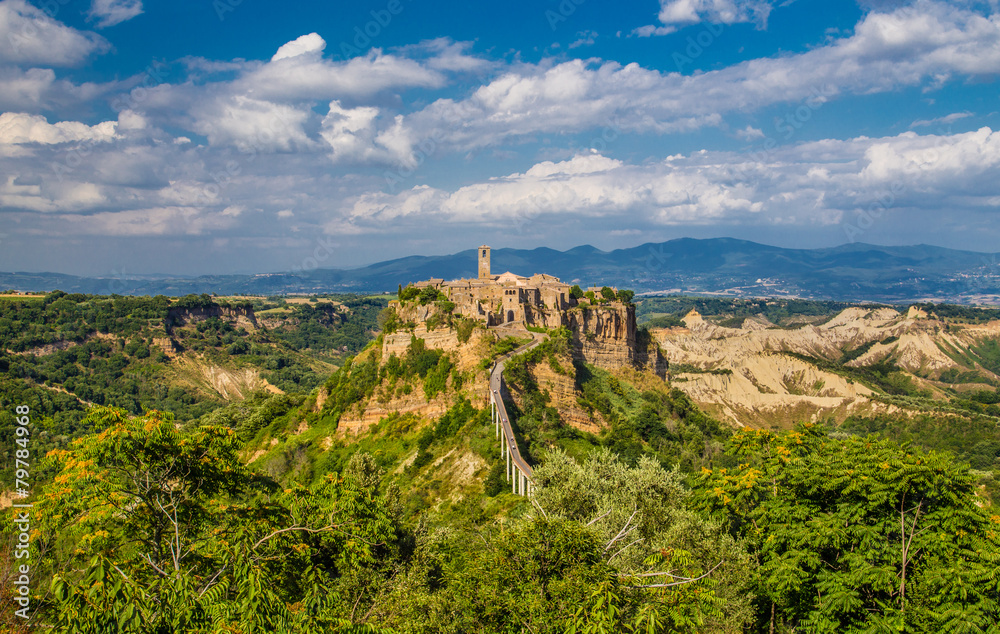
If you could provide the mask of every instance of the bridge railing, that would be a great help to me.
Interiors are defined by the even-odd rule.
[[[521,456],[502,396],[503,384],[503,372],[506,360],[513,356],[526,351],[541,343],[542,339],[535,340],[498,359],[493,368],[490,378],[490,397],[491,415],[500,444],[500,451],[506,465],[506,476],[512,487],[512,493],[528,496],[532,495],[534,487],[531,468]]]

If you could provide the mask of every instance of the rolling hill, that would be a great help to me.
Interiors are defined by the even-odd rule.
[[[548,273],[580,285],[604,284],[633,289],[641,293],[703,293],[736,296],[789,296],[847,301],[907,302],[920,300],[995,304],[1000,303],[1000,262],[997,255],[927,246],[882,246],[857,243],[819,249],[789,249],[729,238],[697,240],[686,238],[605,252],[587,245],[562,251],[546,248],[527,250],[501,248],[492,250],[493,272],[512,271],[519,274]],[[89,278],[53,273],[0,273],[0,287],[29,291],[63,290],[68,292],[166,295],[177,296],[191,293],[248,294],[275,294],[394,291],[398,285],[434,277],[449,279],[476,276],[476,250],[471,249],[448,255],[403,257],[353,269],[318,269],[302,272],[188,277],[146,276],[115,278]]]

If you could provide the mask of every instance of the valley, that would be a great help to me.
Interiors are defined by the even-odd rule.
[[[270,579],[269,608],[242,612],[250,624],[272,612],[291,625],[314,619],[294,604],[296,571],[319,565],[324,582],[307,591],[337,592],[326,608],[343,625],[445,631],[432,612],[450,603],[475,630],[496,617],[466,584],[507,583],[515,562],[544,560],[554,534],[569,540],[558,567],[524,581],[527,592],[558,584],[515,610],[538,628],[563,631],[582,617],[552,602],[618,601],[621,616],[593,614],[634,632],[650,609],[666,620],[680,604],[692,614],[693,631],[764,631],[818,616],[784,594],[775,617],[768,617],[770,573],[749,561],[770,556],[764,536],[791,530],[783,518],[790,499],[821,508],[825,493],[812,500],[808,480],[820,473],[831,486],[857,468],[888,486],[902,475],[882,473],[880,463],[923,468],[969,510],[964,531],[988,542],[1000,467],[999,323],[994,311],[941,305],[852,305],[829,302],[672,297],[632,298],[626,291],[589,292],[558,311],[525,307],[524,321],[489,325],[462,312],[438,290],[403,289],[395,299],[344,296],[296,299],[249,297],[125,298],[61,294],[4,301],[0,433],[13,433],[12,404],[28,403],[35,416],[34,452],[41,457],[38,503],[46,549],[76,544],[78,555],[44,556],[41,569],[54,585],[37,589],[53,619],[84,586],[67,593],[57,583],[86,583],[59,568],[69,560],[84,574],[95,575],[93,556],[109,558],[152,583],[157,572],[113,544],[144,527],[65,504],[81,494],[112,510],[118,473],[160,478],[158,464],[191,443],[213,454],[234,488],[225,494],[191,494],[202,518],[183,530],[200,557],[175,573],[212,589],[223,578],[217,598],[188,598],[186,605],[237,606],[240,597],[225,588]],[[532,478],[513,482],[490,415],[490,369],[506,358],[498,396],[503,399],[514,440]],[[299,561],[290,569],[271,564],[248,576],[228,569],[253,554],[252,543],[267,544],[272,557]],[[874,524],[893,521],[893,506],[842,491]],[[356,551],[360,533],[316,540],[296,530],[335,531],[348,524],[381,545]],[[649,573],[696,579],[664,592],[642,584]],[[949,541],[942,557],[973,557],[971,541]],[[598,584],[624,582],[616,598],[593,594]],[[156,485],[171,495],[185,495],[183,478]],[[78,473],[80,463],[103,470],[105,480],[89,480]],[[351,561],[323,569],[323,558],[353,552]],[[782,476],[781,486],[758,482],[762,469]],[[765,534],[741,529],[749,519],[772,526]],[[236,549],[220,534],[254,536]],[[126,455],[108,447],[118,437],[132,444]],[[987,560],[976,559],[968,575],[986,574]],[[839,452],[855,452],[844,465],[828,457]],[[684,550],[684,560],[662,559],[674,548]],[[611,547],[641,525],[640,537]],[[932,536],[946,529],[923,519]],[[12,450],[5,450],[5,471],[10,475]],[[93,531],[119,537],[94,542]],[[799,567],[810,580],[822,571]],[[583,585],[559,585],[583,575]],[[292,530],[288,542],[271,539]]]
[[[971,393],[1000,382],[994,358],[979,356],[977,351],[1000,338],[1000,320],[979,324],[951,324],[914,307],[904,312],[886,308],[848,308],[815,325],[810,323],[794,329],[780,328],[761,317],[748,317],[736,328],[711,323],[694,310],[683,318],[684,326],[650,330],[673,363],[672,381],[681,383],[690,396],[735,424],[755,426],[790,425],[800,420],[842,422],[849,416],[901,412],[907,404],[892,396],[921,397],[926,405]],[[886,372],[874,375],[870,368],[880,368]]]

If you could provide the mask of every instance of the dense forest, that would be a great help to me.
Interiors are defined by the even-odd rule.
[[[0,397],[5,408],[0,413],[0,438],[10,438],[15,424],[10,408],[18,404],[30,405],[38,427],[35,449],[46,450],[92,430],[85,417],[88,405],[103,405],[121,408],[135,415],[150,410],[168,411],[183,421],[196,419],[226,404],[224,397],[189,377],[194,373],[184,359],[193,357],[206,366],[233,369],[249,368],[280,389],[292,392],[307,391],[323,382],[325,373],[372,341],[385,300],[353,295],[319,299],[318,303],[290,304],[283,298],[226,300],[205,295],[177,298],[80,295],[56,291],[43,296],[0,298]],[[219,312],[227,310],[257,311],[260,328],[247,328],[215,316],[181,325],[176,321],[188,311]],[[11,454],[6,443],[0,443],[5,481],[10,480]]]
[[[5,484],[13,481],[16,451],[26,448],[32,476],[31,586],[33,625],[79,633],[574,632],[992,632],[1000,621],[1000,517],[986,481],[1000,451],[994,386],[969,394],[963,416],[856,418],[838,427],[823,422],[782,430],[735,429],[710,417],[675,385],[593,367],[574,357],[568,330],[551,330],[545,343],[507,362],[508,405],[522,453],[534,467],[535,496],[527,498],[511,494],[487,409],[469,391],[496,359],[525,341],[503,337],[477,349],[476,371],[414,336],[402,354],[382,357],[378,324],[406,330],[381,299],[350,296],[294,304],[279,298],[122,298],[55,294],[1,304],[0,333],[4,340],[0,392]],[[257,388],[237,399],[212,396],[178,382],[174,367],[190,357],[258,372],[280,390]],[[431,420],[390,412],[359,437],[336,436],[338,425],[363,402],[412,396],[449,405]],[[14,613],[17,524],[4,512],[0,550],[0,630],[31,632]],[[552,395],[538,384],[539,370],[572,378],[577,407],[602,423],[600,432],[586,433],[564,423]],[[460,453],[481,467],[462,489],[443,466]],[[437,324],[473,346],[479,328],[457,319]],[[17,405],[30,407],[31,443],[16,444]],[[798,305],[774,308],[774,321],[797,315]]]

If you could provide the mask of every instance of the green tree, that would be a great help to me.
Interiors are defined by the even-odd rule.
[[[690,507],[691,494],[678,471],[668,471],[649,456],[642,456],[635,467],[630,467],[609,450],[594,451],[581,465],[561,451],[550,451],[533,475],[537,489],[534,501],[547,517],[573,520],[589,527],[594,533],[607,561],[641,596],[629,599],[647,605],[647,615],[669,631],[740,631],[752,618],[752,605],[749,590],[751,561],[744,548],[724,531],[719,523],[705,519]],[[674,581],[704,577],[696,583],[678,583],[643,594],[641,586],[668,584]]]
[[[607,588],[617,596],[620,584],[614,570],[604,562],[604,554],[592,533],[577,522],[536,518],[518,522],[495,533],[475,537],[447,532],[430,535],[418,549],[414,567],[391,601],[385,601],[383,618],[402,631],[457,634],[466,632],[563,634],[579,621],[582,626],[607,621],[607,614],[600,609],[595,616],[577,614],[580,607],[599,603],[593,598],[595,588]],[[616,605],[611,621],[612,631],[620,631],[625,619]]]
[[[579,299],[584,297],[584,292],[579,285],[573,285],[570,290],[570,296],[575,299]]]
[[[412,285],[408,285],[407,287],[402,288],[397,297],[402,301],[406,301],[417,298],[421,293],[420,289],[417,288]]]
[[[46,553],[51,575],[51,617],[58,631],[81,633],[263,631],[307,633],[356,630],[351,606],[362,602],[384,567],[380,562],[393,559],[398,533],[391,501],[377,494],[379,474],[369,456],[359,455],[342,475],[332,474],[312,489],[297,487],[281,492],[274,484],[246,469],[238,454],[240,447],[233,429],[206,427],[182,434],[168,417],[155,412],[131,419],[120,410],[96,408],[90,415],[100,433],[75,442],[71,449],[54,452],[51,458],[61,471],[45,489],[36,505],[41,522],[40,551]]]
[[[738,469],[705,470],[704,481],[707,502],[752,542],[761,563],[757,580],[762,630],[841,632],[879,631],[962,632],[994,631],[1000,616],[997,600],[1000,581],[1000,517],[977,506],[974,479],[967,468],[946,455],[916,451],[873,437],[852,437],[843,441],[828,438],[814,426],[802,425],[793,431],[777,434],[760,430],[741,432],[733,436],[730,452],[742,459]]]
[[[631,303],[634,297],[635,293],[633,290],[624,289],[617,292],[617,299],[622,302],[627,304]]]
[[[422,289],[418,295],[420,305],[425,305],[434,301],[446,299],[446,296],[435,288],[429,286]]]
[[[380,330],[388,334],[395,332],[401,324],[397,314],[394,308],[390,306],[383,309],[379,312],[377,319],[377,325]]]
[[[604,300],[608,301],[612,301],[616,299],[616,294],[614,290],[607,286],[601,287],[601,294]]]

